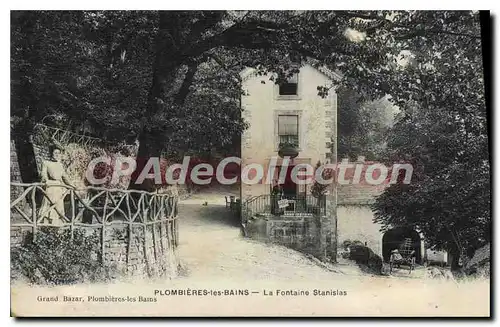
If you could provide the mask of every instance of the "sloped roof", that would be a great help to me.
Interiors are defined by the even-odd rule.
[[[474,255],[471,260],[467,263],[466,269],[467,269],[479,264],[482,264],[489,261],[490,259],[490,243],[489,243],[475,251]]]
[[[308,58],[305,62],[305,64],[309,65],[321,72],[331,79],[334,80],[340,80],[343,78],[343,74],[338,71],[335,71],[322,64],[321,63],[321,62],[317,60],[312,58]]]
[[[356,164],[362,164],[360,183],[353,184],[353,180],[355,173],[355,168],[346,168],[344,180],[349,181],[349,183],[344,185],[340,184],[337,185],[337,203],[340,205],[368,205],[374,203],[377,196],[383,193],[385,189],[389,186],[391,175],[390,169],[388,169],[388,173],[386,179],[379,184],[369,184],[365,178],[367,169],[372,165],[377,164],[379,162],[366,161],[365,162]],[[375,170],[371,176],[376,180],[380,175],[380,170]]]
[[[343,76],[338,72],[333,71],[325,66],[321,66],[317,67],[310,62],[309,61],[303,64],[303,66],[308,65],[322,73],[332,80],[340,80]],[[245,80],[255,75],[256,69],[249,67],[247,67],[240,72],[240,76],[242,80]]]
[[[350,184],[346,185],[337,185],[337,201],[338,205],[369,205],[375,202],[376,197],[383,193],[386,186],[384,185],[363,185]]]
[[[239,73],[242,80],[244,80],[252,76],[256,71],[255,69],[250,67],[247,67],[244,69]]]

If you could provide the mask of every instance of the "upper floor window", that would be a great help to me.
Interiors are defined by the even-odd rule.
[[[299,136],[298,115],[278,115],[278,128],[279,144],[287,143],[292,144],[299,147]]]
[[[298,95],[298,75],[296,74],[292,77],[287,79],[286,83],[281,83],[279,86],[279,95]]]

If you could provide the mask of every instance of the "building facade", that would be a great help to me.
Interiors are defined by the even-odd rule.
[[[248,175],[253,183],[241,183],[241,197],[244,210],[251,211],[247,216],[267,216],[264,220],[254,224],[259,238],[265,238],[308,251],[313,248],[312,252],[324,257],[323,253],[330,253],[329,257],[335,256],[345,242],[356,241],[366,245],[387,262],[392,251],[410,237],[417,257],[417,262],[422,263],[427,256],[439,257],[444,255],[426,249],[423,235],[414,229],[394,228],[385,232],[380,231],[382,226],[373,222],[374,214],[370,207],[377,195],[382,193],[386,185],[373,186],[363,181],[359,184],[335,185],[330,186],[328,199],[318,211],[318,201],[311,194],[311,184],[299,185],[290,180],[290,171],[297,165],[308,164],[315,168],[317,163],[337,162],[336,148],[337,138],[337,96],[333,88],[325,98],[318,95],[318,86],[331,87],[334,80],[341,77],[328,69],[319,69],[307,64],[302,66],[297,74],[289,79],[286,84],[278,85],[270,80],[271,74],[261,76],[253,69],[248,68],[241,73],[243,93],[241,100],[243,116],[249,127],[242,136],[241,153],[243,175],[248,168]],[[294,205],[276,211],[276,198],[272,195],[276,180],[284,169],[286,169],[285,180],[280,182],[284,197],[292,201]],[[290,143],[296,150],[297,156],[290,160],[286,168],[281,157],[280,148]],[[252,167],[263,167],[263,174],[259,175]],[[366,170],[364,159],[359,159],[356,164],[362,164]],[[311,245],[318,243],[320,247]],[[345,174],[352,175],[353,171]]]
[[[278,156],[280,143],[292,143],[296,145],[299,153],[297,157],[290,161],[288,170],[297,164],[308,163],[314,167],[318,162],[324,163],[331,158],[331,140],[336,138],[337,97],[333,89],[326,98],[319,97],[317,87],[322,86],[330,87],[336,74],[328,70],[321,71],[309,65],[304,65],[296,76],[290,79],[288,84],[280,86],[269,80],[271,75],[259,76],[254,69],[248,69],[242,72],[242,86],[244,94],[241,99],[244,119],[249,123],[249,127],[242,136],[242,170],[246,166],[253,164],[263,165],[265,174],[267,174],[272,158]],[[252,185],[242,184],[242,201],[252,197],[270,193],[272,185],[266,184],[263,180]],[[292,185],[287,182],[284,187],[289,194],[310,194],[310,185]],[[280,170],[280,159],[278,159],[275,177]]]

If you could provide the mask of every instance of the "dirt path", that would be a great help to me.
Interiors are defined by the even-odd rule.
[[[180,202],[180,241],[178,251],[182,264],[187,270],[185,275],[170,279],[141,279],[125,280],[107,284],[85,284],[51,287],[21,285],[12,285],[11,301],[14,314],[19,315],[53,316],[58,315],[132,316],[354,316],[483,316],[489,315],[489,280],[460,284],[409,278],[371,276],[352,270],[333,272],[319,266],[299,253],[284,247],[256,242],[240,237],[238,222],[225,207],[224,194],[217,192],[203,192]],[[41,295],[48,297],[79,296],[85,298],[84,302],[40,302],[37,298]],[[140,299],[130,302],[91,302],[89,298],[108,296]],[[246,295],[231,295],[223,292],[236,292],[246,290]],[[305,295],[287,295],[283,292],[309,292]],[[191,294],[171,295],[173,291],[193,292]],[[212,292],[216,294],[202,295],[194,292]],[[140,297],[155,300],[141,301]]]
[[[299,253],[285,247],[261,243],[244,238],[240,236],[239,219],[233,215],[229,209],[225,207],[224,195],[216,193],[201,193],[181,202],[179,209],[182,214],[180,222],[180,229],[179,256],[183,264],[188,270],[188,277],[193,278],[241,278],[253,280],[265,279],[278,280],[329,279],[334,273],[319,266]],[[203,205],[206,201],[208,205]]]

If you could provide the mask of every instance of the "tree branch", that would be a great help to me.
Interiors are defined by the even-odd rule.
[[[240,46],[244,48],[255,49],[264,48],[268,48],[273,44],[268,40],[271,33],[275,33],[277,30],[281,30],[285,27],[275,23],[268,22],[264,23],[256,20],[248,21],[246,22],[240,19],[240,21],[216,35],[193,44],[182,53],[182,56],[187,58],[200,56],[205,52],[211,49],[226,45],[233,46]],[[268,25],[267,28],[273,27],[274,31],[263,30],[264,24]]]
[[[226,72],[233,73],[233,72],[224,62],[224,61],[215,54],[209,54],[208,56],[212,58],[219,66],[223,68]],[[241,82],[241,76],[238,74],[231,74],[234,78],[237,83]]]
[[[413,32],[406,35],[402,35],[394,38],[399,40],[406,39],[410,39],[414,37],[420,36],[424,36],[427,34],[445,34],[449,35],[458,36],[468,37],[474,39],[481,39],[481,36],[478,36],[470,34],[450,31],[433,29],[428,30],[422,29],[424,30],[418,30]]]
[[[386,18],[374,15],[360,13],[356,13],[344,11],[339,11],[341,12],[336,12],[337,15],[352,18],[358,18],[368,20],[376,20],[381,22],[381,25],[376,25],[375,27],[371,27],[366,30],[367,32],[372,30],[375,28],[385,24],[395,28],[402,28],[412,30],[415,26],[409,26],[401,24],[397,24],[390,20]],[[455,32],[447,30],[431,29],[421,29],[409,34],[405,36],[400,37],[400,39],[406,39],[411,38],[417,36],[423,36],[428,33],[435,34],[443,34],[468,37],[480,40],[481,36],[465,33]]]
[[[203,17],[201,18],[192,25],[190,33],[188,37],[191,40],[195,40],[204,32],[210,29],[215,27],[219,22],[223,15],[223,11],[211,11],[209,12],[203,12]]]
[[[189,94],[190,88],[193,82],[195,74],[196,74],[198,66],[196,62],[192,62],[188,65],[188,69],[186,73],[182,84],[177,94],[175,95],[174,100],[176,104],[181,106],[183,105],[188,94]]]

